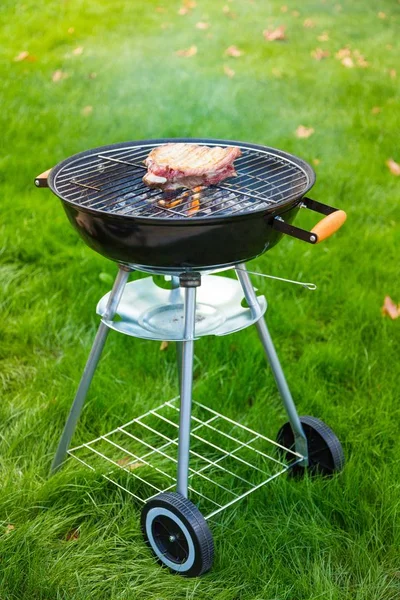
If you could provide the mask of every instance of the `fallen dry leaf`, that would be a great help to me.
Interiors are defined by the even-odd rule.
[[[316,158],[315,157],[312,161],[315,166],[318,166],[320,163],[320,159]]]
[[[224,72],[227,76],[231,78],[234,77],[235,73],[236,72],[227,65],[224,65],[223,68]]]
[[[385,315],[389,316],[393,320],[397,319],[400,315],[400,305],[396,305],[392,299],[388,296],[385,296],[384,303],[381,310],[382,310],[382,314]]]
[[[67,31],[68,34],[73,34],[75,31],[74,27],[69,27]]]
[[[84,48],[80,46],[80,47],[75,48],[72,53],[73,55],[77,56],[82,55]]]
[[[240,57],[243,53],[242,51],[237,48],[237,46],[233,45],[231,45],[226,49],[224,53],[226,56],[235,57]]]
[[[93,107],[89,105],[87,106],[86,106],[82,109],[81,114],[84,116],[89,116],[93,111]]]
[[[119,466],[124,467],[124,468],[129,470],[133,470],[142,466],[144,466],[145,463],[144,463],[140,461],[130,462],[133,458],[129,456],[126,456],[116,461]]]
[[[17,62],[19,62],[27,59],[29,55],[29,52],[27,51],[21,51],[15,58],[14,56],[14,61]]]
[[[201,22],[196,23],[196,28],[200,30],[204,30],[209,28],[209,23],[200,21]]]
[[[8,524],[5,528],[5,534],[7,534],[11,533],[11,531],[15,530],[15,526],[12,524]]]
[[[346,67],[347,68],[352,68],[354,67],[354,63],[352,58],[348,56],[346,57],[344,57],[341,61],[342,65]]]
[[[77,528],[70,531],[66,534],[65,539],[68,541],[74,541],[78,540],[80,536],[80,532],[78,528]]]
[[[390,77],[393,79],[395,79],[397,75],[397,73],[395,69],[391,69],[389,72]]]
[[[340,49],[335,55],[336,58],[340,60],[346,57],[350,57],[351,55],[351,50],[347,47]]]
[[[363,68],[368,67],[368,63],[365,58],[359,51],[360,50],[355,49],[353,52],[353,56],[355,59],[358,66],[363,67]]]
[[[197,4],[195,0],[184,0],[183,5],[184,3],[184,6],[190,9],[196,8]]]
[[[91,72],[91,74],[90,72],[88,76],[89,78],[90,79],[95,79],[97,77],[97,73],[93,72]]]
[[[311,52],[311,56],[315,59],[319,61],[330,56],[330,52],[328,50],[324,50],[320,48],[317,48]]]
[[[161,351],[165,351],[168,347],[169,346],[169,342],[167,341],[162,341],[160,345],[160,346],[159,350]]]
[[[176,51],[176,53],[178,56],[185,57],[191,57],[197,54],[197,46],[194,45],[190,47],[189,48]]]
[[[303,22],[303,26],[306,28],[314,28],[315,26],[315,22],[313,20],[308,18]]]
[[[237,18],[236,17],[236,13],[233,12],[228,5],[224,5],[226,6],[223,6],[222,11],[225,15],[233,19]]]
[[[185,7],[181,7],[178,11],[178,14],[182,16],[188,14],[189,10],[189,9]]]
[[[371,109],[371,113],[375,115],[380,113],[382,109],[380,108],[382,107],[376,106]]]
[[[52,77],[52,81],[54,82],[58,82],[68,77],[67,73],[66,73],[61,70],[57,70],[53,73]]]
[[[378,13],[378,17],[381,19],[385,19],[386,18],[386,14],[385,13],[381,11],[381,12]]]
[[[325,31],[320,35],[317,37],[318,41],[329,41],[329,33]]]
[[[285,5],[283,6],[282,6],[280,10],[282,11],[280,12],[286,13],[288,11],[288,7]]]
[[[296,10],[292,11],[292,16],[297,17],[301,16],[300,15],[300,12]]]
[[[314,128],[310,127],[309,128],[302,125],[301,125],[297,128],[295,133],[298,138],[307,138],[311,136],[314,132],[315,131]]]
[[[18,54],[18,55],[14,57],[14,61],[17,62],[26,61],[30,62],[34,62],[38,59],[35,56],[31,55],[30,55],[28,51],[23,51]]]
[[[396,176],[400,176],[400,165],[391,158],[389,158],[386,162],[386,164],[392,174]]]
[[[286,26],[282,25],[273,30],[264,30],[263,32],[264,38],[268,41],[281,41],[286,39],[285,32]]]

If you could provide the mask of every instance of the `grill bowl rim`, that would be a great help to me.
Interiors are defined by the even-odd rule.
[[[105,145],[76,153],[58,163],[50,172],[48,179],[48,185],[52,192],[64,203],[78,211],[113,219],[132,220],[132,222],[164,225],[171,224],[185,226],[227,222],[232,219],[249,218],[256,215],[279,215],[298,203],[308,192],[314,186],[316,179],[315,171],[309,163],[293,154],[276,148],[242,141],[210,138],[159,138],[143,140],[128,141]],[[118,149],[127,146],[146,146],[159,145],[168,143],[179,143],[208,144],[226,146],[238,146],[244,149],[254,150],[285,159],[294,164],[304,172],[308,179],[308,183],[295,197],[285,201],[274,203],[267,207],[260,208],[256,210],[239,212],[231,214],[202,217],[172,218],[135,216],[131,214],[125,215],[99,209],[95,209],[81,205],[62,196],[56,189],[56,177],[67,166],[79,159],[114,149]]]

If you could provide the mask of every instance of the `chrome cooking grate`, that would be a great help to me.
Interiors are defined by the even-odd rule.
[[[215,186],[197,188],[196,191],[182,190],[172,196],[167,196],[159,190],[151,190],[141,181],[147,169],[143,162],[151,150],[160,144],[134,146],[127,144],[126,146],[91,154],[78,158],[61,169],[56,175],[54,183],[55,192],[67,201],[87,208],[125,216],[161,218],[196,218],[221,215],[228,215],[258,210],[299,197],[303,194],[309,183],[308,175],[301,167],[287,159],[271,153],[241,146],[242,155],[234,162],[238,177],[228,179]],[[208,146],[217,145],[210,142]]]
[[[289,465],[278,452],[279,444],[260,434],[195,401],[193,407],[189,477],[190,499],[199,505],[206,518],[212,517],[285,472],[294,464],[301,461],[299,455],[286,449],[293,457]],[[179,417],[179,399],[175,398],[98,438],[69,450],[70,455],[140,501],[145,502],[162,491],[176,490],[176,476]]]

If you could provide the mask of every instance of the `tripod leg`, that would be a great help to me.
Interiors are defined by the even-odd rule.
[[[57,471],[64,461],[81,412],[87,395],[88,390],[101,355],[110,329],[101,321],[83,373],[77,392],[68,417],[55,455],[51,467],[51,474]],[[126,283],[130,272],[124,266],[120,268],[110,295],[105,313],[103,318],[110,319],[114,317]]]
[[[271,337],[264,318],[261,316],[255,324],[260,339],[271,368],[295,437],[295,450],[304,457],[303,465],[308,463],[308,455],[307,440],[301,422],[278,357]],[[236,270],[237,276],[242,286],[245,297],[248,304],[252,311],[256,314],[259,309],[257,298],[249,276],[246,270],[245,264],[239,264],[240,269]]]
[[[183,276],[181,279],[181,285],[184,284],[185,290],[184,319],[184,335],[185,341],[178,343],[178,358],[181,353],[180,388],[180,416],[179,429],[177,477],[177,491],[185,497],[188,497],[188,483],[190,444],[191,410],[192,400],[193,367],[194,351],[195,320],[196,308],[196,287],[186,287]],[[198,281],[196,285],[200,285],[200,275]]]

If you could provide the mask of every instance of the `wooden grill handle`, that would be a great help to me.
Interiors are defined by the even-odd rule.
[[[48,169],[36,177],[34,181],[37,188],[38,187],[48,187],[48,185],[47,180],[50,173],[51,169]]]
[[[316,235],[317,237],[316,243],[319,243],[328,238],[341,228],[347,218],[346,212],[342,210],[337,210],[326,216],[321,220],[311,229],[311,233]]]

